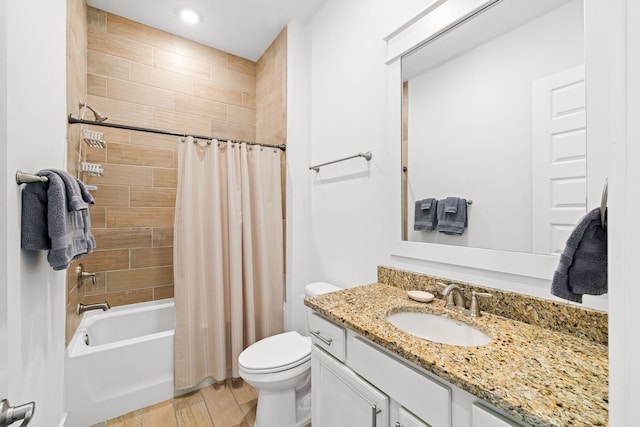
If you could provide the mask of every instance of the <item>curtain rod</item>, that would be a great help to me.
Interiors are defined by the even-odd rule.
[[[215,140],[232,143],[244,143],[248,145],[255,145],[280,149],[285,152],[286,148],[286,144],[276,145],[265,144],[254,142],[233,140],[193,134],[189,134],[142,127],[119,124],[80,119],[75,117],[71,114],[68,115],[68,124],[83,124],[129,130],[166,135],[181,137],[186,137],[190,136],[196,139]]]

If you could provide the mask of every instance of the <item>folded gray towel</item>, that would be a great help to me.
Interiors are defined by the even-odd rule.
[[[455,197],[447,197],[444,202],[444,212],[447,213],[457,213],[457,207],[459,200],[459,198]]]
[[[607,234],[606,229],[602,228],[600,221],[600,208],[596,208],[588,213],[578,224],[569,237],[552,281],[551,294],[570,301],[581,303],[583,294],[600,295],[608,292],[607,271]]]
[[[430,231],[434,230],[437,224],[436,208],[437,200],[433,198],[428,198],[423,200],[419,200],[415,202],[414,230],[419,231]]]
[[[437,223],[438,231],[445,234],[456,235],[462,235],[467,225],[467,209],[466,200],[462,198],[448,197],[447,199],[438,201],[437,214]],[[456,207],[454,212],[447,212],[447,205],[452,206],[454,203]]]
[[[54,270],[66,269],[71,261],[93,251],[95,247],[95,241],[90,229],[90,218],[88,208],[88,203],[93,203],[93,199],[81,182],[64,172],[64,178],[58,173],[62,171],[44,170],[36,174],[48,177],[48,183],[35,183],[29,184],[22,190],[22,249],[39,250],[49,249],[48,260]],[[68,194],[72,197],[74,201],[69,201]],[[64,184],[70,182],[69,186]]]
[[[67,199],[67,206],[69,211],[76,211],[86,209],[94,202],[93,196],[88,191],[84,183],[74,176],[62,170],[50,169],[48,171],[55,173],[63,180],[65,187]]]

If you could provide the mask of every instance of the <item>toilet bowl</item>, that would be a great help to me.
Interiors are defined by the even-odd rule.
[[[311,339],[293,331],[268,337],[253,344],[243,351],[238,358],[239,372],[240,376],[257,391],[258,397],[255,427],[303,427],[311,421],[311,389],[310,385],[311,365]],[[324,282],[318,282],[305,286],[305,296],[315,296],[341,289]]]

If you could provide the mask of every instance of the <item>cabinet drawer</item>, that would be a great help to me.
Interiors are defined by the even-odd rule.
[[[342,362],[346,361],[345,340],[345,329],[324,318],[316,313],[312,313],[309,317],[309,331],[313,344],[314,344],[323,349]]]
[[[451,427],[451,392],[450,388],[428,377],[417,370],[376,348],[359,337],[353,337],[348,344],[348,365],[357,373],[365,378],[376,387],[382,390],[394,400],[433,427]]]

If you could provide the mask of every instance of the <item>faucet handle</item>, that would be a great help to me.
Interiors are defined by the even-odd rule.
[[[76,268],[76,284],[79,289],[83,285],[83,280],[89,277],[91,277],[92,283],[94,286],[96,282],[96,273],[92,273],[84,271],[84,266],[81,262]]]
[[[485,298],[492,298],[494,294],[486,293],[482,292],[472,291],[472,295],[470,309],[470,316],[473,317],[480,317],[481,313],[478,302],[478,297]]]

